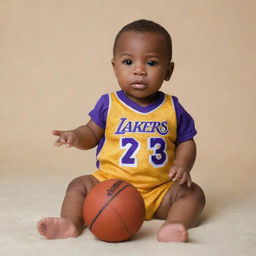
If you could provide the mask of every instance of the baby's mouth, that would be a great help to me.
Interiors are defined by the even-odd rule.
[[[131,84],[131,88],[132,87],[135,89],[145,89],[146,88],[146,84],[144,83],[134,82],[136,83]]]

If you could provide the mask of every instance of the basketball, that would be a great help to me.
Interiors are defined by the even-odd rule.
[[[145,212],[145,207],[143,198],[133,185],[119,179],[110,179],[112,180],[107,180],[96,185],[87,196],[84,202],[83,209],[83,215],[85,223],[92,233],[99,239],[108,242],[121,242],[129,239],[138,232],[144,220]]]

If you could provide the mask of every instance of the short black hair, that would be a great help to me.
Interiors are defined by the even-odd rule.
[[[166,41],[167,46],[169,53],[169,61],[171,61],[172,57],[172,41],[170,35],[165,28],[158,24],[150,20],[140,19],[141,20],[137,20],[126,25],[119,31],[115,39],[113,49],[113,55],[115,54],[117,43],[120,36],[123,32],[132,31],[142,33],[147,32],[158,33],[163,35]]]

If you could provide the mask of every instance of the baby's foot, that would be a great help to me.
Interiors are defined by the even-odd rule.
[[[188,233],[184,226],[180,224],[164,224],[160,229],[157,236],[158,240],[158,241],[165,242],[184,242],[188,241]]]
[[[38,232],[43,236],[44,236],[48,239],[65,238],[78,236],[78,232],[76,227],[71,220],[63,218],[44,218],[38,222],[37,227]]]

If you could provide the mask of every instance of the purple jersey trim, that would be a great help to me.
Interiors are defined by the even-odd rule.
[[[107,128],[106,127],[106,123],[109,106],[109,95],[107,94],[104,95],[103,94],[96,104],[93,110],[89,112],[89,115],[94,122],[100,127],[103,129]],[[99,143],[96,150],[96,156],[98,155],[102,148],[105,142],[105,135],[104,135],[99,142]],[[99,168],[99,162],[97,159],[96,163],[96,167]]]
[[[197,133],[196,129],[195,128],[194,121],[187,111],[185,110],[179,102],[177,97],[173,96],[172,97],[176,113],[177,123],[177,135],[176,144],[177,144],[193,139],[193,138]]]
[[[195,127],[194,122],[192,118],[182,106],[179,102],[177,97],[172,96],[174,107],[176,112],[177,122],[177,135],[176,144],[182,143],[193,138],[197,133]],[[89,115],[94,122],[103,129],[105,129],[110,99],[109,101],[109,95],[105,94],[99,99],[95,106],[93,110],[89,112]],[[147,113],[151,111],[160,106],[163,102],[165,98],[165,94],[162,92],[158,92],[156,102],[146,107],[140,106],[128,98],[123,91],[117,91],[116,94],[120,100],[133,109],[142,113]],[[104,136],[99,143],[97,150],[97,155],[102,147],[106,138]]]
[[[148,113],[154,110],[160,106],[163,102],[165,98],[165,94],[159,91],[156,94],[156,98],[155,102],[151,104],[148,106],[144,107],[139,105],[127,97],[123,90],[119,90],[121,91],[117,91],[116,94],[117,96],[121,101],[123,103],[134,110],[141,113]]]
[[[100,127],[103,129],[105,129],[106,125],[107,116],[109,105],[109,96],[110,95],[106,94],[102,96],[101,97],[96,104],[93,110],[89,112],[89,115],[94,122]]]
[[[101,139],[97,147],[96,151],[96,155],[97,157],[102,148],[105,142],[105,134]],[[99,168],[99,162],[97,159],[96,163],[96,167]]]

